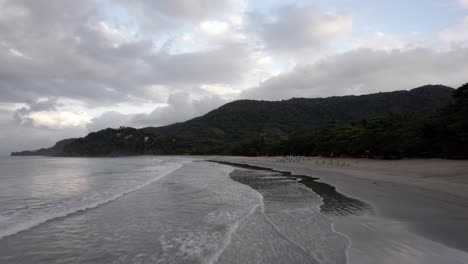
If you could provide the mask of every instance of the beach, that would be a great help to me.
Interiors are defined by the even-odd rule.
[[[352,241],[347,252],[351,263],[370,263],[377,258],[383,263],[464,263],[468,248],[468,231],[465,226],[468,221],[468,161],[432,160],[384,160],[321,158],[306,158],[301,161],[288,161],[275,157],[215,157],[214,160],[252,165],[316,178],[320,181],[334,186],[339,192],[370,204],[373,209],[372,213],[336,219],[333,224],[336,232],[343,234]]]
[[[378,160],[346,158],[321,158],[311,157],[299,162],[294,162],[282,161],[277,157],[216,157],[213,159],[226,161],[250,164],[283,170],[296,172],[300,171],[301,173],[305,170],[314,173],[324,173],[331,172],[349,175],[357,178],[390,183],[397,183],[429,190],[444,192],[448,194],[460,196],[468,199],[468,161],[444,160],[440,159],[414,160]]]

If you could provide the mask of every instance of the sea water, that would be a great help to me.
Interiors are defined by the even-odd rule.
[[[268,188],[259,191],[229,175],[235,169],[230,166],[189,158],[175,157],[95,158],[70,158],[17,157],[1,159],[0,166],[0,263],[7,263],[340,263],[344,263],[345,239],[331,230],[330,221],[317,211],[322,199],[305,187],[300,187],[295,179],[280,177],[269,181],[283,181],[284,189],[275,194],[268,194]],[[294,190],[288,189],[289,182],[295,183]]]
[[[331,186],[302,177],[272,171],[236,167],[205,161],[201,158],[171,157],[91,158],[11,157],[0,159],[0,263],[324,263],[360,263],[352,260],[365,260],[357,250],[362,248],[358,241],[341,232],[343,225],[336,231],[335,224],[349,218],[364,216],[372,213],[372,208],[363,202],[340,194]],[[361,263],[373,263],[381,258],[378,254]],[[360,230],[358,225],[352,230]]]

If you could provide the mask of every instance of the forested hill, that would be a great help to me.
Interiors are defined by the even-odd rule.
[[[280,101],[268,101],[240,100],[229,103],[200,117],[185,122],[157,128],[144,128],[143,131],[161,134],[169,134],[207,130],[222,131],[225,137],[236,139],[240,138],[247,134],[255,133],[270,134],[287,134],[298,129],[323,127],[331,122],[343,123],[375,117],[387,113],[396,111],[417,113],[423,115],[433,114],[436,110],[448,104],[451,100],[453,89],[445,86],[436,85],[432,86],[425,86],[408,91],[399,91],[357,96],[348,96],[310,99],[304,98],[296,98]]]
[[[12,156],[58,156],[62,154],[64,146],[65,146],[72,142],[76,140],[76,138],[69,138],[71,139],[67,139],[59,141],[53,146],[49,148],[43,148],[38,150],[30,151],[14,152],[13,151]]]
[[[421,87],[408,91],[399,91],[357,96],[348,96],[310,99],[300,98],[273,102],[267,101],[242,100],[229,103],[200,117],[184,122],[162,127],[107,129],[92,133],[85,137],[70,141],[63,147],[60,153],[52,153],[52,155],[69,156],[108,156],[154,154],[244,154],[241,146],[245,146],[251,142],[260,139],[265,144],[275,144],[287,140],[292,133],[301,130],[310,130],[322,128],[332,125],[339,126],[352,122],[363,120],[369,120],[393,112],[409,112],[421,116],[427,116],[435,114],[437,110],[451,103],[454,89],[438,85]],[[33,154],[36,152],[20,152],[13,155]],[[267,153],[250,153],[254,154],[269,154]]]

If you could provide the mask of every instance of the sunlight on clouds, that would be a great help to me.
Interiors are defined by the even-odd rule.
[[[227,23],[220,21],[205,21],[201,23],[200,24],[200,30],[204,33],[210,35],[217,35],[222,34],[229,30],[229,26]]]
[[[229,17],[229,21],[232,22],[230,23],[237,27],[241,27],[243,24],[243,19],[242,15],[233,15]]]
[[[324,13],[316,17],[318,26],[312,30],[311,34],[315,36],[326,37],[340,36],[345,35],[349,33],[353,30],[353,17],[348,15],[341,15],[330,13]]]
[[[240,92],[240,90],[233,88],[233,87],[220,84],[205,84],[200,87],[200,88],[210,93],[210,94],[214,94],[218,95],[222,97],[231,97],[239,94]]]
[[[91,122],[92,116],[88,115],[87,113],[81,112],[78,113],[65,111],[61,111],[57,112],[36,112],[29,114],[29,118],[32,120],[34,126],[42,127],[46,127],[54,129],[59,129],[71,127],[78,127],[83,128]]]
[[[105,21],[101,21],[94,25],[94,29],[100,32],[108,41],[112,43],[114,47],[118,47],[120,45],[124,43],[130,42],[133,38],[132,34],[119,30],[110,26]]]
[[[227,45],[234,44],[241,44],[247,45],[248,37],[246,33],[237,23],[242,21],[233,21],[229,18],[227,21],[215,20],[209,20],[201,22],[190,31],[186,32],[180,36],[176,38],[172,44],[173,50],[173,54],[184,53],[203,52],[222,48]]]
[[[256,63],[261,66],[262,65],[267,65],[271,63],[272,63],[273,60],[271,56],[265,55],[266,56],[261,56],[256,58]]]
[[[9,51],[13,56],[20,57],[22,58],[26,56],[21,52],[16,49],[10,48]]]
[[[0,41],[0,48],[1,48],[8,52],[9,55],[15,57],[15,58],[30,59],[29,57],[28,57],[21,51],[8,45],[6,42],[2,41]]]

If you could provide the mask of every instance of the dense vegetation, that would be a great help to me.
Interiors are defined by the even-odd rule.
[[[213,154],[236,155],[284,155],[288,154],[309,155],[372,157],[385,158],[416,157],[436,157],[463,158],[467,156],[467,112],[466,86],[456,90],[442,86],[427,86],[407,91],[402,91],[359,96],[351,96],[311,99],[294,99],[277,102],[243,100],[230,103],[203,116],[185,122],[163,127],[138,129],[122,127],[118,129],[107,129],[90,134],[83,138],[73,140],[64,146],[61,153],[52,155],[77,156],[107,156],[157,154]]]
[[[38,150],[32,151],[13,152],[11,156],[57,156],[62,155],[64,147],[69,144],[76,140],[75,138],[69,138],[71,139],[67,139],[59,141],[52,147],[48,148],[43,148]]]
[[[468,159],[468,83],[453,92],[454,101],[431,116],[425,116],[409,112],[394,112],[375,118],[350,123],[346,125],[331,124],[324,128],[298,131],[292,134],[288,139],[277,142],[268,141],[261,137],[241,145],[235,154],[261,155],[265,154],[272,155],[285,155],[290,154],[314,156],[318,155],[325,156],[344,156],[378,158],[431,157],[462,159]]]

